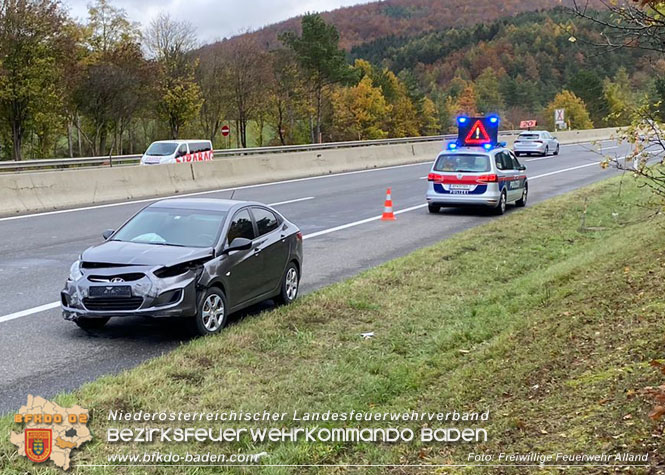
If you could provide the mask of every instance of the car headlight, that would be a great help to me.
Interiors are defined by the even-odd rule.
[[[83,275],[81,271],[81,262],[80,260],[76,260],[72,265],[70,268],[70,272],[69,279],[73,281],[76,281],[80,279]]]

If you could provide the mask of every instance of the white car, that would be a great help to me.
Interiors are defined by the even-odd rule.
[[[553,137],[548,131],[529,131],[520,133],[520,134],[515,141],[513,149],[516,156],[535,154],[545,156],[552,154],[554,155],[558,155],[560,150],[560,145],[556,137]]]
[[[210,140],[170,140],[166,141],[159,141],[152,143],[141,159],[141,165],[154,165],[180,163],[185,163],[199,161],[206,161],[213,160],[214,154],[212,144]]]

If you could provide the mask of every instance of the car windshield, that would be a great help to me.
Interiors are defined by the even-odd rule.
[[[524,140],[535,140],[540,138],[540,135],[538,134],[522,134],[517,138]]]
[[[175,151],[178,144],[174,143],[162,143],[158,142],[151,145],[146,152],[146,155],[155,156],[167,156],[172,155]]]
[[[116,233],[112,240],[117,241],[159,245],[202,248],[213,247],[216,243],[227,213],[210,211],[162,208],[147,208],[135,216]]]
[[[439,157],[435,165],[434,170],[440,172],[464,172],[477,173],[490,171],[490,161],[488,155],[460,154],[455,155],[443,155]]]

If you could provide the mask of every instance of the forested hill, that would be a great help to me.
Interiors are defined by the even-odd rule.
[[[512,16],[521,12],[548,9],[569,4],[570,0],[422,0],[386,0],[343,8],[321,14],[323,18],[337,27],[341,36],[340,46],[347,50],[357,45],[392,35],[407,37],[454,26],[458,27],[490,22],[502,17]],[[291,30],[299,30],[301,18],[293,18],[286,21],[272,25],[251,33],[262,45],[269,49],[281,46],[278,40],[279,33]]]
[[[559,91],[569,89],[584,100],[594,123],[598,126],[613,125],[604,120],[608,113],[622,110],[623,104],[634,102],[634,96],[654,90],[653,79],[665,75],[665,62],[644,51],[630,48],[607,50],[593,45],[603,42],[601,27],[596,24],[582,21],[565,8],[558,7],[549,11],[528,12],[486,23],[460,28],[451,28],[410,37],[392,35],[356,46],[351,51],[351,59],[363,59],[390,69],[407,82],[416,94],[460,98],[467,86],[479,109],[503,111],[513,121],[530,116],[542,118],[543,109]]]

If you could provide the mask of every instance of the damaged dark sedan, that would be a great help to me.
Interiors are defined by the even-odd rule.
[[[157,202],[141,210],[116,231],[105,231],[105,243],[87,249],[71,267],[69,278],[61,295],[63,317],[86,329],[102,328],[112,317],[143,316],[151,318],[190,317],[195,331],[202,335],[217,333],[226,325],[229,314],[268,299],[287,304],[295,300],[298,294],[302,265],[302,232],[275,210],[259,203],[208,199],[170,199]]]

